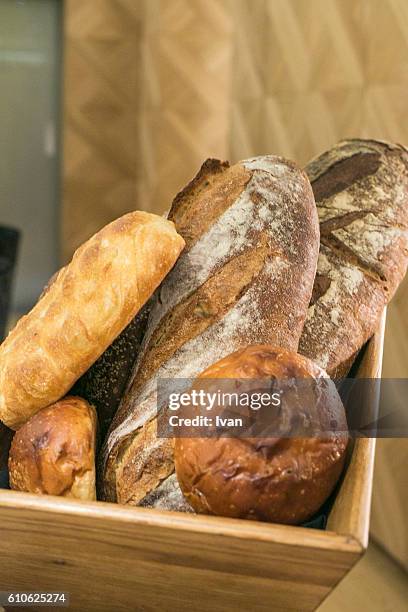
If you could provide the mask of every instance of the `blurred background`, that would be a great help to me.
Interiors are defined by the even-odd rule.
[[[107,222],[135,208],[161,213],[168,209],[174,195],[192,177],[207,156],[233,160],[266,153],[285,155],[303,164],[344,137],[372,137],[408,144],[408,0],[0,0],[0,224],[21,229],[22,235],[13,302],[15,317],[32,306],[50,275],[72,256],[74,249]],[[408,497],[404,468],[408,460],[408,440],[379,440],[374,488],[372,535],[381,548],[372,548],[368,556],[374,592],[381,598],[400,571],[408,568],[408,542],[406,516]],[[408,378],[408,334],[407,311],[408,281],[404,284],[388,310],[384,376]],[[370,606],[370,610],[406,610],[406,599],[400,599],[392,608]],[[395,574],[381,583],[389,559]],[[364,580],[357,573],[355,585]]]

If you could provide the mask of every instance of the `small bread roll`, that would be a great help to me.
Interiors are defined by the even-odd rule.
[[[345,411],[334,384],[323,370],[306,358],[293,352],[260,344],[240,350],[219,361],[201,374],[194,387],[203,379],[271,379],[276,384],[287,379],[310,379],[318,384],[304,386],[305,391],[295,391],[288,402],[282,402],[274,432],[283,420],[289,428],[283,437],[232,438],[225,437],[191,438],[176,438],[175,443],[175,467],[180,486],[187,500],[196,512],[290,524],[298,524],[310,518],[321,506],[332,491],[343,469],[348,438]],[[324,435],[311,435],[307,437],[294,437],[290,435],[292,425],[298,427],[299,422],[313,422]],[[217,383],[209,381],[208,385],[214,390]],[[204,380],[201,385],[208,391],[209,387]]]
[[[9,467],[10,485],[12,489],[34,493],[62,496],[85,500],[96,500],[95,477],[95,454],[97,422],[95,409],[80,397],[67,397],[52,405],[41,410],[16,432],[12,442],[9,458]]]
[[[173,266],[184,246],[184,240],[177,233],[173,223],[155,215],[138,211],[123,216],[105,227],[77,250],[70,264],[62,268],[30,313],[21,319],[0,347],[0,419],[10,428],[17,429],[39,410],[55,402],[69,392],[75,382],[98,358],[131,321]]]

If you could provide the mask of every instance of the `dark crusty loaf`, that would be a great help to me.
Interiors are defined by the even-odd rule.
[[[9,451],[13,436],[14,432],[6,427],[1,421],[0,423],[0,488],[7,487],[8,485],[8,461]]]
[[[192,378],[211,364],[233,351],[249,344],[270,343],[296,351],[310,298],[315,273],[319,241],[318,221],[312,191],[306,175],[293,163],[274,156],[265,156],[244,161],[233,166],[214,160],[206,161],[195,179],[175,198],[169,216],[186,242],[185,250],[155,296],[142,349],[131,380],[114,421],[103,452],[105,498],[123,503],[150,505],[174,509],[179,505],[178,487],[174,475],[173,442],[156,436],[156,387],[158,378]]]
[[[374,332],[384,307],[394,294],[406,271],[408,259],[408,150],[401,146],[370,140],[346,140],[314,160],[306,167],[314,192],[320,222],[321,246],[313,294],[299,348],[299,352],[315,361],[333,377],[346,375],[356,353]]]
[[[69,394],[82,397],[95,407],[98,415],[100,440],[103,440],[108,430],[125,390],[145,332],[148,317],[149,301],[125,329],[106,350],[101,356],[74,385]]]

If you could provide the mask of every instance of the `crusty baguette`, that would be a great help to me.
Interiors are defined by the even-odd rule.
[[[176,232],[173,224],[161,217],[143,212],[134,212],[123,216],[105,227],[77,250],[70,264],[61,270],[57,277],[30,313],[21,319],[0,348],[0,419],[11,428],[16,428],[25,422],[37,411],[61,398],[131,321],[174,264],[185,243]]]
[[[151,505],[175,509],[179,502],[174,490],[173,442],[156,436],[156,385],[159,377],[193,377],[212,363],[235,350],[252,343],[272,343],[296,351],[309,302],[315,273],[319,241],[318,221],[312,192],[306,176],[294,163],[272,156],[265,156],[244,161],[233,166],[209,159],[193,181],[176,197],[169,215],[186,242],[186,249],[155,298],[140,356],[128,388],[121,403],[105,445],[102,462],[106,498],[122,503]]]
[[[384,307],[393,296],[406,271],[408,260],[408,150],[401,146],[372,140],[348,140],[340,143],[311,162],[305,169],[313,186],[320,222],[321,245],[312,299],[298,351],[315,361],[333,377],[345,376],[352,363],[353,357],[375,331]]]
[[[22,426],[14,436],[10,451],[9,462],[10,485],[12,489],[40,494],[56,495],[91,501],[96,498],[95,481],[95,454],[97,423],[95,408],[79,397],[66,397],[58,402],[41,410]]]

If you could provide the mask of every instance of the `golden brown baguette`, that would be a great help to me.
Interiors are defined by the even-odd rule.
[[[271,343],[296,350],[306,314],[314,279],[319,243],[318,221],[312,191],[306,176],[294,163],[274,156],[262,156],[231,165],[208,159],[193,181],[176,197],[169,215],[186,242],[186,249],[155,296],[142,349],[128,388],[120,405],[105,446],[102,466],[106,497],[117,502],[178,509],[181,495],[175,478],[172,441],[156,438],[156,387],[158,378],[191,378],[214,362],[235,350],[252,343]]]
[[[95,484],[95,448],[97,424],[95,409],[84,400],[77,397],[66,397],[58,402],[41,410],[16,432],[10,449],[9,464],[10,485],[12,489],[40,494],[45,494],[71,497],[84,500],[92,500],[96,499]]]
[[[130,322],[173,266],[185,243],[177,233],[172,223],[158,216],[142,212],[132,212],[108,225],[78,249],[69,265],[63,268],[29,314],[21,319],[0,348],[0,419],[9,427],[18,428],[40,409],[60,399]]]
[[[313,186],[320,222],[321,245],[312,299],[300,342],[299,352],[315,361],[333,377],[346,376],[356,353],[371,336],[377,327],[385,305],[389,302],[406,272],[408,260],[408,150],[402,146],[371,140],[345,140],[311,162],[305,169]]]

